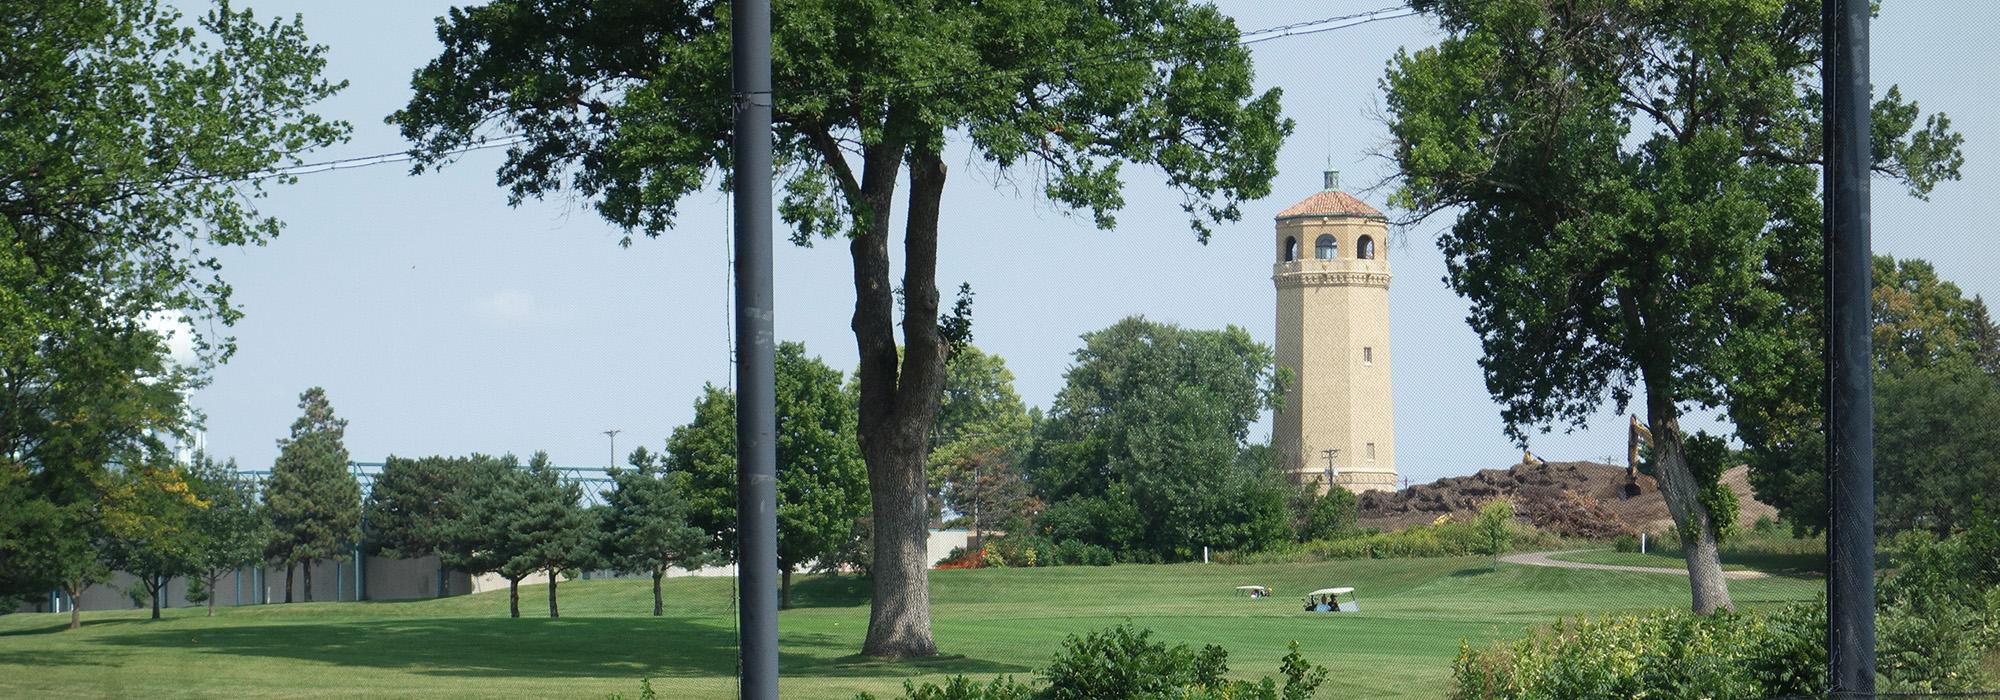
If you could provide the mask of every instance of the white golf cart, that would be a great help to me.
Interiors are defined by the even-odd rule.
[[[1271,596],[1271,591],[1267,586],[1259,585],[1244,585],[1234,588],[1238,593],[1246,595],[1251,598],[1267,598]]]
[[[1307,594],[1305,601],[1305,612],[1358,612],[1358,599],[1354,594],[1354,587],[1334,587],[1316,590]],[[1347,600],[1340,600],[1343,595]]]

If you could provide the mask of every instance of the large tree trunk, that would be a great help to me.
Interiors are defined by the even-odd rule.
[[[164,594],[167,580],[159,576],[149,576],[146,584],[151,602],[151,620],[159,620],[161,616],[161,599]]]
[[[519,603],[519,595],[518,590],[520,578],[510,578],[510,591],[509,595],[510,609],[510,618],[520,618]]]
[[[791,582],[793,571],[793,565],[786,564],[781,567],[781,586],[780,609],[792,609]]]
[[[938,331],[939,297],[935,280],[938,213],[947,170],[938,155],[923,148],[911,149],[909,159],[912,192],[906,225],[903,309],[904,351],[899,368],[893,311],[896,303],[890,282],[887,217],[892,201],[896,166],[886,159],[901,156],[879,147],[870,149],[863,192],[870,210],[868,224],[851,244],[857,296],[853,325],[860,353],[859,440],[868,469],[874,525],[873,591],[864,655],[893,659],[935,655],[928,601],[928,563],[925,559],[929,497],[925,484],[925,449],[942,388],[946,349]]]
[[[220,577],[220,574],[211,574],[205,583],[208,594],[206,602],[207,611],[206,616],[210,618],[214,616],[216,598],[218,597],[216,589],[216,585]]]
[[[662,582],[665,574],[665,566],[656,566],[652,574],[653,616],[663,616]]]
[[[1693,611],[1700,615],[1711,615],[1719,610],[1734,610],[1719,558],[1717,526],[1707,508],[1700,500],[1700,492],[1707,485],[1699,484],[1686,458],[1682,432],[1678,423],[1678,410],[1671,398],[1649,387],[1647,402],[1654,460],[1654,471],[1679,536],[1690,580]]]
[[[309,559],[301,564],[303,589],[302,592],[304,602],[313,602],[313,580],[312,576],[313,570],[312,560]]]
[[[559,617],[557,597],[557,579],[558,573],[556,569],[550,568],[548,571],[548,595],[549,617],[553,619]]]
[[[288,604],[293,602],[294,574],[297,564],[296,562],[286,561],[285,590],[284,602]]]

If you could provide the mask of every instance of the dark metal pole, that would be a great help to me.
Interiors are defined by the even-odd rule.
[[[772,168],[771,123],[772,118],[770,0],[737,0],[732,9],[733,100],[735,107],[733,180],[735,203],[736,314],[739,555],[738,577],[741,680],[740,697],[749,700],[777,700],[778,685],[775,488],[775,416],[771,190]]]
[[[1869,173],[1872,162],[1870,135],[1869,21],[1871,8],[1869,0],[1828,0],[1824,6],[1824,91],[1828,99],[1825,120],[1825,246],[1828,288],[1827,371],[1828,616],[1829,682],[1833,697],[1872,697],[1875,690],[1875,641],[1873,437],[1870,293],[1872,268]]]

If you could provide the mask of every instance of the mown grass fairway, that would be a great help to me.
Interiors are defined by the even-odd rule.
[[[1055,652],[1065,635],[1130,621],[1167,640],[1224,646],[1233,672],[1248,677],[1274,673],[1290,639],[1334,674],[1320,697],[1443,697],[1461,637],[1480,644],[1562,616],[1687,605],[1687,581],[1675,576],[1492,565],[1486,558],[1228,566],[1186,565],[944,571],[933,573],[934,630],[944,658],[889,664],[856,656],[866,625],[866,583],[854,578],[803,577],[794,590],[798,607],[781,615],[784,698],[849,698],[861,690],[893,695],[907,677],[1027,675]],[[140,610],[85,614],[84,630],[64,632],[67,615],[19,614],[0,617],[0,697],[99,696],[162,698],[203,696],[602,697],[615,691],[634,697],[644,676],[667,698],[720,698],[734,695],[734,620],[729,579],[674,579],[668,583],[668,616],[653,619],[647,580],[595,580],[561,584],[563,619],[547,620],[544,587],[523,587],[523,619],[507,619],[505,592],[425,601],[272,605],[220,610],[212,620],[197,609],[172,609],[164,621],[150,622]],[[1752,607],[1811,597],[1821,588],[1817,580],[1777,577],[1730,583],[1737,605]],[[1306,615],[1297,603],[1306,590],[1331,585],[1357,586],[1362,613]],[[1276,597],[1256,600],[1231,595],[1233,586],[1252,583],[1275,586]]]

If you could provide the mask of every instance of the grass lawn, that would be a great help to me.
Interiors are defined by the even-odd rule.
[[[794,585],[797,608],[780,614],[784,698],[849,698],[861,690],[892,696],[909,677],[1023,675],[1046,662],[1066,635],[1129,621],[1171,641],[1221,645],[1229,651],[1231,672],[1248,677],[1273,674],[1289,640],[1334,673],[1320,697],[1443,697],[1461,638],[1481,644],[1563,616],[1687,605],[1687,581],[1675,576],[1493,565],[1485,558],[1224,566],[1201,564],[944,571],[933,573],[935,637],[946,657],[890,664],[856,656],[867,623],[867,584],[852,577],[803,577]],[[546,619],[545,588],[523,587],[523,619],[507,619],[505,592],[423,601],[275,605],[222,609],[211,620],[198,609],[170,609],[163,621],[149,621],[142,610],[86,613],[84,630],[64,632],[67,614],[0,615],[0,697],[99,696],[140,697],[511,696],[600,698],[615,691],[634,697],[644,676],[668,698],[733,697],[735,645],[730,579],[674,579],[667,584],[668,616],[651,618],[649,581],[595,580],[561,584],[562,619]],[[1815,580],[1782,577],[1730,583],[1738,606],[1754,607],[1809,597],[1822,585]],[[1333,585],[1357,586],[1363,611],[1356,614],[1305,614],[1296,601],[1309,589]],[[1275,586],[1274,599],[1233,597],[1232,586],[1251,583]]]
[[[1825,569],[1825,555],[1755,552],[1725,552],[1721,555],[1724,571],[1754,570],[1802,576],[1822,576]],[[1550,558],[1559,560],[1598,564],[1653,567],[1684,570],[1686,565],[1683,557],[1677,553],[1649,552],[1645,553],[1606,551],[1591,551],[1557,555]]]

